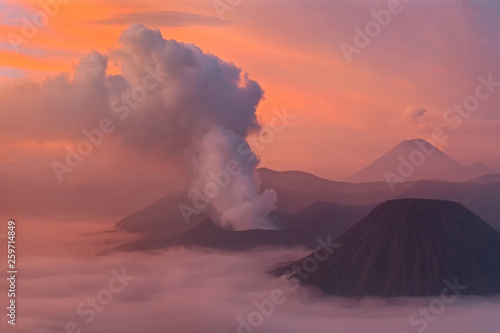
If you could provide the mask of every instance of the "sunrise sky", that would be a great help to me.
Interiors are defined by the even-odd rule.
[[[170,161],[150,155],[139,156],[110,136],[62,183],[57,180],[51,166],[52,161],[64,158],[67,146],[75,146],[82,138],[81,132],[66,126],[67,120],[53,119],[45,97],[38,99],[25,92],[54,88],[47,78],[67,73],[71,81],[78,61],[94,50],[109,57],[107,74],[120,74],[120,65],[113,57],[121,33],[135,22],[161,31],[163,38],[194,44],[203,50],[239,67],[261,86],[266,94],[256,110],[260,122],[264,127],[272,120],[273,109],[286,110],[297,117],[264,148],[258,151],[263,166],[279,170],[302,170],[335,180],[346,179],[403,140],[417,138],[432,139],[432,130],[442,127],[448,135],[446,141],[437,145],[447,154],[465,164],[481,162],[495,168],[500,165],[500,88],[480,103],[479,107],[456,128],[442,118],[446,111],[476,92],[480,76],[500,82],[500,23],[497,19],[500,3],[492,0],[420,1],[403,1],[389,23],[348,61],[339,46],[342,42],[354,45],[355,28],[365,29],[367,23],[374,20],[372,11],[386,10],[390,1],[313,1],[277,0],[265,1],[159,0],[127,1],[123,0],[91,1],[73,0],[56,2],[42,1],[0,1],[0,186],[11,192],[0,196],[8,202],[3,211],[15,213],[75,211],[81,206],[75,195],[85,199],[87,209],[101,213],[118,214],[143,206],[182,183]],[[41,11],[44,3],[51,13],[45,25],[28,37],[23,26]],[[13,47],[13,35],[24,39],[17,47]]]

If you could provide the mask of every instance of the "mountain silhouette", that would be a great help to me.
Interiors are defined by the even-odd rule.
[[[271,216],[282,229],[276,230],[263,230],[259,229],[235,231],[224,229],[215,225],[208,218],[186,230],[174,233],[169,230],[164,230],[157,228],[150,232],[144,232],[139,238],[119,246],[118,250],[131,251],[137,251],[152,250],[176,246],[201,247],[239,251],[245,250],[260,246],[294,246],[301,245],[312,249],[318,245],[316,239],[320,236],[326,235],[331,238],[336,238],[351,227],[372,209],[374,205],[358,206],[346,206],[323,202],[319,202],[297,213],[285,213],[275,212]]]
[[[352,176],[350,181],[359,182],[394,181],[427,180],[431,180],[438,179],[452,181],[464,181],[496,171],[481,163],[464,166],[450,157],[427,141],[422,139],[404,140],[403,141],[369,165]]]
[[[283,274],[295,267],[290,276],[317,287],[326,293],[352,297],[372,296],[385,297],[439,295],[449,283],[454,284],[457,280],[460,285],[467,287],[462,294],[487,295],[500,293],[500,234],[480,218],[460,204],[448,201],[415,199],[390,200],[379,205],[360,221],[334,241],[341,246],[324,261],[317,263],[317,268],[310,273],[298,271],[308,261],[313,261],[314,253],[299,261],[275,270],[274,273]]]

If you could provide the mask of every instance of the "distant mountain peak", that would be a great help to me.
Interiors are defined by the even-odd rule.
[[[480,163],[475,164],[465,167],[460,163],[450,157],[425,139],[419,138],[415,139],[404,140],[384,154],[372,163],[352,176],[350,180],[356,182],[365,182],[388,181],[396,178],[400,181],[427,180],[438,179],[452,181],[464,181],[487,173],[491,173],[491,169]]]
[[[426,140],[421,138],[418,138],[414,139],[410,139],[404,140],[398,145],[407,144],[413,144],[422,143],[427,144],[433,146],[433,145]]]

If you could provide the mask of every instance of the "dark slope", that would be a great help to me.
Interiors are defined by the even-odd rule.
[[[348,206],[377,204],[391,199],[410,198],[435,199],[459,202],[477,214],[500,232],[500,182],[488,182],[497,179],[493,176],[478,179],[479,184],[473,183],[452,183],[441,181],[418,181],[406,182],[398,185],[396,192],[392,193],[386,183],[351,184],[326,180],[307,173],[292,171],[279,172],[266,169],[259,169],[262,177],[263,188],[274,188],[278,195],[277,213],[297,213],[319,202],[328,202]],[[182,192],[163,197],[147,207],[124,218],[116,224],[116,228],[129,232],[146,233],[156,233],[164,237],[190,230],[207,218],[207,214],[200,214],[191,218],[191,224],[186,224],[178,208],[180,203],[190,203]]]
[[[164,197],[158,200],[144,208],[124,218],[115,224],[115,228],[121,229],[130,232],[146,233],[155,232],[172,235],[182,231],[188,230],[193,227],[201,223],[208,216],[202,212],[198,215],[193,215],[187,224],[183,217],[179,208],[180,203],[191,204],[183,193],[179,192]]]
[[[383,182],[361,183],[354,183],[329,180],[306,172],[298,171],[277,171],[266,168],[259,168],[258,171],[261,177],[263,187],[268,188],[299,189],[303,191],[309,191],[317,189],[324,189],[338,192],[347,193],[366,191],[388,190],[384,180]]]
[[[140,239],[128,243],[121,247],[120,250],[138,251],[143,250],[151,250],[175,246],[182,246],[191,247],[196,246],[230,250],[244,250],[259,246],[289,246],[300,245],[311,248],[317,246],[316,238],[330,235],[334,240],[353,225],[374,206],[344,206],[323,202],[319,202],[296,214],[274,213],[272,217],[284,229],[278,230],[254,230],[236,231],[226,230],[215,226],[209,219],[191,229],[173,234],[169,233],[153,232],[143,234]]]
[[[454,183],[431,181],[418,181],[412,187],[395,197],[395,199],[412,198],[446,200],[460,203],[472,211],[500,232],[500,183],[487,183],[483,184],[467,183]]]
[[[398,184],[396,192],[392,192],[390,188],[386,182],[360,183],[352,183],[333,181],[321,178],[314,175],[298,171],[276,171],[265,168],[261,168],[259,171],[262,181],[262,187],[276,190],[278,197],[278,202],[277,211],[291,213],[297,212],[317,202],[322,201],[331,202],[343,205],[364,205],[378,203],[388,200],[396,195],[405,191],[413,186],[413,182],[407,182]]]
[[[390,199],[395,195],[408,189],[414,184],[410,182],[398,185],[398,192],[392,193],[386,183],[353,184],[328,180],[304,172],[294,171],[287,171],[279,172],[264,168],[259,170],[262,180],[261,188],[265,189],[270,188],[275,189],[278,195],[277,212],[296,213],[320,201],[331,202],[343,205],[362,205],[378,203]],[[188,230],[197,225],[207,218],[207,214],[201,214],[192,217],[190,225],[186,224],[178,208],[181,203],[189,204],[192,202],[187,199],[187,190],[167,195],[148,206],[120,220],[114,227],[129,232],[155,232],[173,234]]]
[[[467,181],[467,183],[481,184],[496,183],[500,183],[500,173],[492,173],[494,174],[489,174],[478,177]]]
[[[305,232],[301,230],[255,230],[233,231],[220,228],[216,226],[210,220],[206,220],[190,230],[171,236],[165,236],[157,234],[151,234],[145,235],[140,239],[121,246],[118,250],[133,251],[139,251],[161,249],[175,246],[194,247],[205,247],[224,250],[241,251],[260,246],[285,246],[302,245],[310,248],[314,247],[315,234],[309,230]]]
[[[286,229],[313,229],[319,236],[327,232],[331,233],[335,238],[345,232],[377,205],[361,205],[357,206],[351,205],[340,205],[329,202],[316,202],[316,203],[296,213],[291,214],[283,213],[274,213],[273,218],[279,222],[280,226]]]
[[[306,283],[316,286],[330,294],[359,297],[366,296],[394,297],[401,296],[420,296],[439,295],[445,286],[443,280],[453,282],[457,277],[459,284],[468,286],[463,294],[487,295],[500,293],[500,234],[474,214],[460,204],[446,201],[411,199],[389,201],[378,206],[359,222],[334,242],[342,244],[327,260],[320,262],[317,269],[301,280]],[[292,266],[287,266],[277,271],[283,272]],[[296,263],[300,264],[313,254]]]

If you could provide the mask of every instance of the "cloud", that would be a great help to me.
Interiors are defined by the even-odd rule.
[[[314,290],[304,287],[292,291],[291,285],[266,274],[266,270],[276,263],[300,258],[307,252],[302,249],[262,249],[240,254],[179,248],[154,254],[130,253],[95,258],[55,257],[24,257],[22,287],[17,298],[20,309],[16,331],[20,333],[63,332],[66,322],[74,321],[83,332],[133,333],[138,332],[163,332],[167,330],[184,333],[207,332],[247,333],[252,332],[277,333],[329,332],[356,333],[417,332],[421,325],[413,326],[409,325],[409,317],[423,307],[428,307],[433,298],[408,298],[386,299],[367,298],[359,300],[344,299],[336,297],[322,297]],[[500,298],[461,297],[451,304],[446,305],[445,311],[428,322],[426,333],[454,332],[459,333],[486,333],[497,332],[500,328],[497,316],[500,306]],[[79,305],[108,287],[113,270],[121,272],[123,267],[127,274],[135,277],[120,293],[114,294],[110,303],[100,312],[94,311],[95,319],[87,324],[84,320],[89,317],[77,315],[75,311]],[[271,307],[268,302],[274,290],[282,291],[281,303]],[[252,331],[240,327],[241,320],[247,322],[260,318],[260,324]],[[267,315],[257,315],[259,306],[267,311]]]
[[[211,26],[225,24],[225,22],[215,17],[191,13],[172,11],[154,11],[150,12],[128,13],[122,13],[116,14],[107,19],[95,21],[99,24],[112,25],[127,25],[136,23],[140,23],[154,26],[163,27],[197,26]]]
[[[418,107],[416,108],[412,107],[408,107],[404,110],[403,115],[403,117],[408,120],[413,124],[417,124],[420,118],[422,118],[427,112],[427,110],[422,107]]]
[[[0,88],[0,99],[6,108],[17,111],[0,114],[0,129],[5,134],[22,139],[66,140],[76,142],[73,147],[69,146],[66,161],[75,160],[75,150],[86,157],[80,148],[93,149],[89,142],[119,138],[125,147],[138,153],[156,155],[185,168],[192,178],[192,188],[210,198],[209,211],[216,222],[227,228],[240,229],[262,228],[268,221],[268,215],[275,207],[276,193],[270,189],[260,193],[258,176],[255,171],[260,161],[248,147],[244,137],[260,129],[256,114],[257,107],[265,94],[260,85],[232,63],[228,63],[213,55],[205,53],[195,45],[164,39],[159,30],[149,29],[142,25],[133,25],[121,33],[118,47],[108,54],[93,51],[80,60],[72,76],[64,73],[39,84],[16,81]],[[206,190],[220,179],[219,174],[225,171],[231,162],[236,171],[214,198]],[[107,75],[110,60],[120,65],[121,74]],[[58,163],[58,178],[63,181],[64,170]],[[199,214],[201,207],[190,209],[190,214]]]
[[[300,121],[295,128],[285,131],[261,156],[267,166],[277,169],[298,169],[314,172],[335,179],[348,176],[356,159],[376,159],[381,150],[405,138],[424,136],[421,126],[401,126],[401,113],[407,105],[418,105],[422,100],[429,111],[423,119],[428,123],[434,114],[438,122],[446,110],[470,94],[478,75],[494,74],[498,78],[499,38],[499,2],[486,0],[482,1],[447,1],[403,2],[404,10],[400,15],[393,17],[390,24],[361,54],[357,55],[353,66],[345,66],[345,60],[338,46],[343,41],[353,43],[355,35],[354,27],[363,29],[372,18],[370,11],[380,11],[387,7],[387,1],[314,1],[310,2],[290,1],[284,7],[281,1],[267,1],[247,2],[226,15],[243,29],[234,29],[229,25],[204,30],[203,37],[198,32],[198,28],[173,29],[176,36],[205,45],[216,54],[220,54],[251,71],[252,77],[266,83],[267,101],[261,107],[261,115],[265,118],[267,110],[285,105],[299,111]],[[62,23],[51,26],[55,34],[40,34],[31,46],[36,47],[46,44],[50,49],[45,58],[5,58],[7,65],[28,69],[28,75],[41,75],[32,72],[33,68],[44,70],[66,67],[83,48],[97,47],[104,51],[108,40],[116,35],[116,26],[106,26],[93,23],[96,19],[113,18],[112,13],[116,13],[116,6],[98,11],[90,4],[82,8],[78,6],[60,16]],[[491,152],[485,156],[467,142],[476,140],[471,134],[463,134],[460,142],[450,142],[450,148],[455,149],[469,162],[492,160],[494,164],[499,164],[498,135],[477,143],[487,145]],[[467,120],[498,120],[499,93],[495,95]],[[188,1],[176,10],[214,16],[215,12],[209,1],[205,7],[196,2]],[[324,150],[334,146],[342,157],[325,161]],[[158,3],[142,11],[171,9],[168,4]],[[86,10],[89,24],[82,27],[79,20],[82,10]],[[79,135],[82,129],[68,130],[66,135]],[[333,128],[353,135],[339,135]],[[12,109],[21,110],[17,107],[2,109],[6,114]],[[334,68],[336,75],[324,75]],[[169,38],[170,29],[166,28],[164,36]],[[78,41],[79,47],[66,41]],[[79,100],[73,99],[73,107],[77,106]],[[26,106],[37,102],[27,100]],[[228,38],[221,42],[220,35]],[[55,49],[67,50],[62,54]],[[89,39],[88,34],[98,37]],[[68,29],[73,24],[76,29]]]

